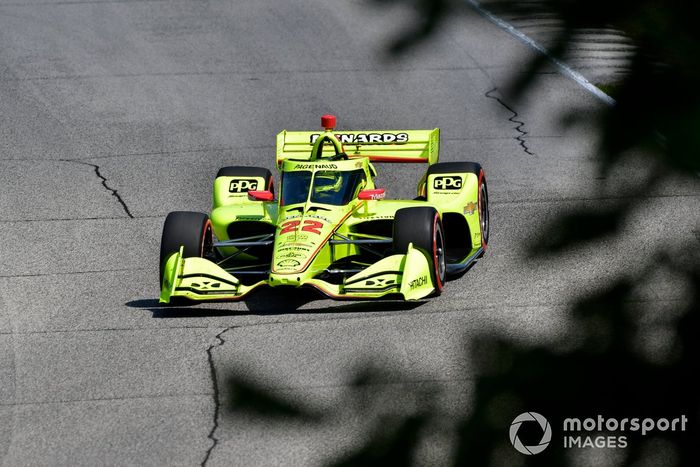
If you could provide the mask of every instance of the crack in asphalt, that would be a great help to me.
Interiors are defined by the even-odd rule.
[[[130,211],[127,205],[117,190],[111,187],[107,183],[107,179],[101,174],[99,165],[94,164],[87,162],[79,160],[71,159],[61,159],[61,161],[66,162],[74,163],[93,167],[96,176],[100,179],[102,184],[104,188],[110,192],[115,197],[122,207],[127,216],[133,220],[134,216]]]
[[[486,97],[497,101],[500,105],[513,114],[508,120],[516,125],[514,128],[519,134],[515,138],[525,153],[529,155],[536,155],[529,148],[525,139],[525,136],[529,134],[524,129],[525,124],[523,121],[515,119],[520,115],[516,111],[497,96],[492,93],[498,92],[498,88],[496,87],[485,93]]]
[[[210,372],[210,379],[212,380],[214,404],[213,425],[207,437],[213,442],[207,451],[201,465],[203,467],[206,465],[213,451],[218,444],[219,440],[215,435],[219,425],[220,404],[218,379],[215,365],[213,359],[213,349],[221,346],[226,342],[221,336],[234,327],[232,326],[224,329],[215,336],[216,342],[210,345],[206,350]]]

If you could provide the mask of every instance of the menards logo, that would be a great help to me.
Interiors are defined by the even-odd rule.
[[[408,142],[408,133],[350,133],[346,134],[340,133],[335,135],[336,137],[342,144],[365,143],[404,143]],[[310,138],[310,143],[313,144],[319,138],[320,134],[312,134]]]

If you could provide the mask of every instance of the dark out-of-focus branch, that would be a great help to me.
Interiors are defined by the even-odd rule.
[[[662,432],[630,443],[619,463],[629,466],[646,459],[648,465],[700,465],[699,386],[696,376],[700,371],[700,345],[697,335],[700,324],[700,263],[698,239],[682,244],[661,246],[644,257],[639,271],[632,270],[602,286],[592,286],[585,296],[572,298],[569,308],[569,337],[557,348],[547,345],[528,346],[489,331],[474,337],[466,356],[474,370],[472,409],[463,416],[454,432],[457,450],[444,455],[455,465],[570,465],[574,462],[561,446],[552,444],[544,454],[523,457],[508,446],[503,430],[519,411],[536,410],[554,417],[594,415],[668,417],[686,414],[693,419],[687,432]],[[633,43],[629,70],[610,89],[617,104],[600,110],[598,125],[601,141],[599,170],[602,176],[629,163],[647,168],[647,175],[631,180],[627,192],[593,208],[582,203],[544,226],[537,244],[528,248],[536,257],[556,257],[570,248],[619,235],[630,216],[654,190],[679,177],[697,177],[700,164],[700,2],[685,0],[544,0],[539,2],[503,0],[484,5],[499,15],[548,15],[558,19],[560,26],[549,53],[564,62],[576,39],[577,31],[622,30]],[[407,411],[396,407],[383,414],[357,449],[328,460],[333,465],[380,465],[410,463],[426,427],[444,418],[429,402]],[[380,5],[403,3],[413,6],[416,20],[402,29],[387,51],[396,58],[440,31],[440,24],[456,10],[464,11],[464,2],[444,0],[371,0]],[[231,402],[234,407],[272,416],[321,423],[324,418],[312,410],[266,394],[266,390],[240,381],[231,382],[239,397]],[[673,276],[675,290],[689,290],[687,299],[671,301],[666,312],[659,314],[655,300],[639,301],[639,291],[655,291],[654,272]],[[511,99],[526,95],[549,58],[539,55],[510,83]],[[350,389],[369,406],[376,393],[363,391],[367,384],[383,378],[381,370],[359,373]],[[639,335],[659,335],[655,342],[659,348],[643,349],[646,343]],[[576,115],[562,115],[562,122],[576,122]],[[421,400],[422,394],[406,394],[407,400]],[[645,321],[641,316],[655,317]]]

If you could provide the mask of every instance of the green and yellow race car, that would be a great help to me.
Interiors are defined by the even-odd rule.
[[[440,293],[448,277],[462,274],[486,251],[489,232],[488,195],[484,171],[477,162],[438,163],[439,129],[395,131],[335,131],[335,117],[327,115],[321,118],[324,131],[314,132],[283,131],[277,135],[276,161],[281,177],[281,190],[276,200],[272,173],[265,168],[232,166],[220,169],[214,182],[212,216],[196,212],[172,212],[165,218],[160,253],[161,302],[168,303],[179,297],[196,301],[241,299],[258,287],[314,287],[332,299],[376,299],[381,297],[413,300]],[[374,162],[419,162],[428,164],[427,171],[418,183],[416,199],[411,200],[384,200],[384,189],[376,187]]]

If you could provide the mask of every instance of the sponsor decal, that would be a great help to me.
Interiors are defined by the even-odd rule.
[[[337,170],[338,168],[337,164],[298,164],[293,167],[293,169],[326,169]]]
[[[462,188],[462,177],[457,175],[453,176],[438,176],[434,178],[433,184],[433,188],[439,190],[458,190]]]
[[[277,264],[278,267],[283,268],[288,268],[297,267],[301,264],[299,261],[292,259],[284,259],[286,260],[279,261]]]
[[[361,195],[360,199],[368,199],[365,197],[369,197],[370,200],[381,200],[385,198],[385,192],[372,192],[376,190],[367,190],[363,192],[361,192],[362,197]]]
[[[303,256],[305,255],[301,252],[295,252],[291,251],[283,254],[277,254],[276,256],[279,258],[293,258],[301,256]]]
[[[293,220],[295,221],[288,221],[282,224],[281,223],[280,229],[281,229],[279,234],[282,235],[289,233],[295,232],[301,221]]]
[[[352,144],[361,143],[365,144],[380,143],[407,143],[409,138],[407,133],[354,133],[352,134],[335,134],[336,138],[343,144]],[[319,134],[312,134],[310,138],[310,144],[314,144],[321,135]]]
[[[373,278],[375,279],[366,280],[365,283],[366,286],[372,286],[381,287],[387,285],[389,285],[395,282],[394,279],[386,278]]]
[[[467,215],[471,215],[475,212],[477,208],[477,204],[473,202],[468,202],[464,209],[464,214]]]
[[[229,192],[234,193],[239,193],[246,192],[250,190],[257,190],[258,184],[258,180],[254,179],[235,179],[230,182],[229,188]]]
[[[409,286],[411,290],[424,285],[428,282],[427,277],[427,276],[423,275],[425,276],[420,277],[409,282]]]
[[[313,234],[320,235],[323,227],[323,223],[318,221],[306,219],[301,227],[301,231],[313,233]],[[296,232],[302,221],[295,220],[293,221],[288,221],[284,223],[280,226],[281,229],[279,234],[281,235],[289,233]]]
[[[318,215],[306,215],[303,217],[308,218],[310,218],[319,219],[329,223],[333,223],[332,222],[329,218]]]
[[[308,247],[302,244],[294,243],[296,244],[285,244],[278,249],[277,251],[281,252],[288,251],[308,251],[309,249]]]
[[[318,221],[310,220],[305,220],[301,230],[304,231],[313,233],[317,235],[321,235],[321,230],[319,230],[323,228],[323,223]]]
[[[199,290],[209,290],[213,288],[217,288],[216,289],[220,288],[222,284],[218,282],[204,281],[202,281],[201,285],[200,283],[192,282],[190,283],[191,287],[195,288]]]

